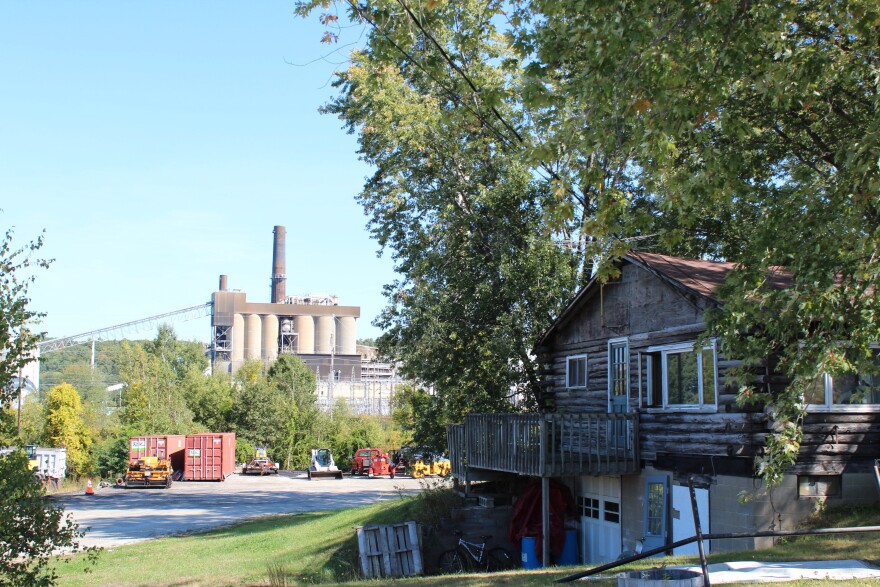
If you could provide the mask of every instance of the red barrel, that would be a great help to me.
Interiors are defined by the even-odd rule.
[[[204,433],[186,436],[184,455],[184,480],[191,481],[222,481],[235,471],[235,433]]]
[[[171,460],[173,469],[183,469],[183,453],[185,446],[185,435],[149,435],[130,437],[129,444],[129,464],[136,464],[139,459],[146,457],[154,457]],[[175,466],[174,460],[179,460],[179,467]]]

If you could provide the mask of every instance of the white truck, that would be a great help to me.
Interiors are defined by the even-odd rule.
[[[46,483],[50,481],[57,481],[64,478],[66,474],[66,462],[67,452],[65,448],[55,448],[39,447],[35,445],[26,445],[24,448],[29,462],[28,466],[29,470],[33,471],[36,478],[42,483]],[[8,454],[15,450],[14,446],[13,447],[0,448],[0,455]]]

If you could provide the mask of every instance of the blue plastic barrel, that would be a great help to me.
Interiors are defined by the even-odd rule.
[[[579,563],[577,533],[577,529],[571,529],[566,531],[565,540],[563,550],[559,557],[554,560],[560,566],[575,565]]]
[[[523,537],[521,543],[521,553],[522,567],[525,569],[533,569],[541,567],[536,554],[536,537]]]

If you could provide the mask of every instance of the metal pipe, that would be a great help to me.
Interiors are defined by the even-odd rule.
[[[801,530],[749,532],[741,533],[711,533],[702,535],[703,540],[721,540],[747,538],[780,537],[789,536],[835,534],[880,532],[880,526],[866,526],[860,527],[826,528]],[[609,569],[618,567],[674,549],[697,541],[697,536],[684,539],[609,563],[556,580],[555,583],[564,583],[574,581]]]
[[[703,544],[703,537],[695,491],[693,477],[690,477],[688,481],[689,492],[691,501],[693,517],[695,527],[697,542],[699,556],[704,579],[704,587],[710,587],[710,581],[706,556]]]
[[[273,264],[271,284],[271,303],[284,303],[286,296],[285,288],[286,284],[286,263],[285,259],[286,237],[286,229],[284,226],[276,225],[273,231],[274,235],[273,244]]]

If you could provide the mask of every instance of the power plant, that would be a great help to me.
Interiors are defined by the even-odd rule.
[[[404,382],[398,378],[394,363],[377,360],[374,348],[357,346],[357,320],[360,316],[360,306],[340,306],[335,295],[317,294],[286,296],[285,226],[274,226],[270,303],[249,302],[244,292],[228,288],[228,276],[220,274],[218,290],[212,293],[211,302],[76,335],[41,341],[35,356],[90,342],[92,346],[90,365],[95,366],[96,341],[110,340],[128,331],[178,317],[197,318],[211,314],[211,341],[206,345],[213,371],[233,373],[247,360],[273,361],[283,354],[297,355],[317,376],[316,398],[321,409],[332,411],[337,401],[344,400],[353,414],[389,414],[397,386]],[[39,361],[30,364],[32,371],[22,371],[20,379],[22,391],[39,386]]]
[[[235,372],[245,360],[256,359],[266,361],[273,361],[281,354],[294,354],[303,360],[321,379],[357,381],[361,380],[361,357],[357,348],[357,320],[360,316],[360,306],[339,306],[337,296],[321,294],[286,296],[285,226],[274,226],[270,303],[247,302],[246,293],[229,289],[227,275],[220,275],[219,290],[212,294],[211,328],[212,332],[211,352],[214,370]]]

